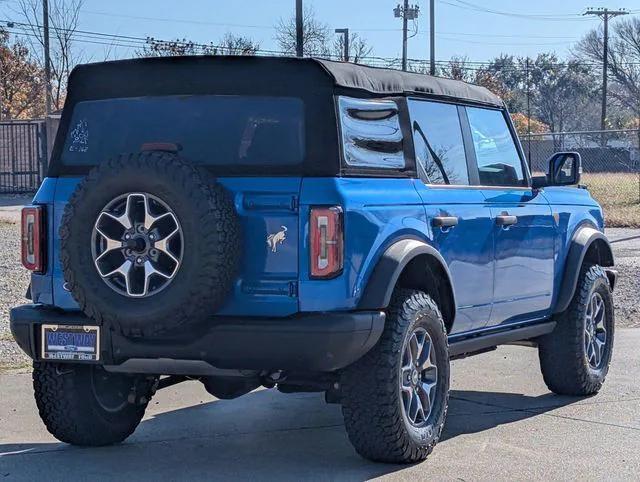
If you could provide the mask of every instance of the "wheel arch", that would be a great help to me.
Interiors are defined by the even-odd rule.
[[[396,286],[421,290],[428,294],[437,302],[442,314],[448,332],[450,332],[454,322],[456,309],[455,298],[450,272],[444,259],[436,249],[425,242],[414,239],[403,239],[392,244],[382,255],[376,265],[368,281],[358,305],[358,309],[386,309],[390,302],[392,294]]]
[[[569,246],[562,279],[553,312],[560,313],[567,309],[575,292],[580,272],[582,265],[586,262],[606,267],[614,266],[614,259],[612,250],[609,242],[606,236],[600,231],[590,226],[584,226],[579,228],[574,234]],[[607,273],[613,288],[613,284],[616,275]]]

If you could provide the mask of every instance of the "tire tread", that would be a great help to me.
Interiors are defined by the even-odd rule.
[[[401,401],[396,378],[388,374],[394,372],[407,328],[421,314],[428,313],[439,321],[445,345],[447,340],[444,322],[437,305],[430,296],[420,291],[399,289],[394,292],[389,308],[384,331],[377,345],[359,361],[345,371],[342,378],[343,414],[348,435],[357,452],[364,457],[376,461],[395,463],[412,463],[424,460],[432,451],[442,432],[448,406],[448,392],[444,403],[443,412],[432,436],[426,444],[419,444],[412,440],[407,432],[400,405]]]

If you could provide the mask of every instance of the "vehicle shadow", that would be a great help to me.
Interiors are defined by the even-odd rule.
[[[537,396],[532,396],[516,393],[452,390],[450,396],[449,411],[446,424],[441,438],[441,442],[454,438],[459,435],[477,433],[502,425],[520,421],[533,417],[538,416],[555,409],[579,402],[586,397],[580,397],[562,396],[551,393],[547,393]]]
[[[121,445],[101,448],[79,448],[60,443],[0,444],[0,475],[23,480],[94,478],[104,479],[169,480],[258,478],[283,480],[307,478],[332,478],[363,480],[393,473],[407,467],[402,465],[375,464],[360,458],[349,444],[343,425],[339,405],[326,405],[319,394],[302,394],[284,395],[272,390],[260,390],[233,401],[218,400],[165,412],[157,412],[142,422],[135,434]],[[461,434],[478,433],[500,425],[520,421],[580,400],[550,394],[534,397],[519,394],[453,390],[451,394],[450,410],[442,440],[443,444]],[[428,471],[428,461],[421,470]]]

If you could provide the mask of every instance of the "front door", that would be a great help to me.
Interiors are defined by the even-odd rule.
[[[486,206],[490,208],[493,226],[495,249],[493,307],[488,325],[493,325],[537,319],[548,315],[551,304],[554,270],[554,241],[556,229],[550,206],[544,196],[529,186],[526,168],[504,111],[471,107],[466,107],[466,113],[468,118],[481,188],[486,200]]]
[[[494,224],[495,258],[494,303],[490,321],[491,325],[534,319],[546,316],[551,305],[554,269],[554,245],[555,227],[550,207],[541,194],[537,194],[529,190],[510,191],[506,189],[485,191]]]
[[[472,186],[473,178],[470,174],[460,117],[464,114],[463,108],[452,104],[414,99],[408,99],[417,166],[420,179],[416,180],[415,184],[424,204],[427,218],[431,223],[429,236],[435,247],[445,259],[451,274],[456,298],[457,312],[452,334],[484,327],[489,322],[493,292],[494,232],[490,209],[481,190]]]

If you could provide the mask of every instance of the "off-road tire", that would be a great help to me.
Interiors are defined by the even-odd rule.
[[[595,394],[601,389],[607,375],[612,354],[614,337],[614,311],[612,295],[608,279],[602,267],[598,265],[583,265],[574,296],[567,310],[556,317],[557,325],[553,332],[539,339],[539,357],[542,374],[547,387],[555,393],[563,395],[583,396]],[[587,305],[594,291],[598,292],[604,301],[605,311],[605,324],[607,335],[601,368],[596,369],[590,366],[586,355],[584,334]]]
[[[35,399],[41,418],[49,432],[60,441],[74,445],[87,446],[103,446],[121,442],[133,433],[144,415],[148,400],[144,403],[128,404],[122,409],[114,412],[105,410],[98,402],[92,388],[91,371],[100,368],[90,365],[81,365],[33,362],[33,383]],[[116,375],[122,377],[127,377],[127,375]]]
[[[222,306],[232,288],[239,264],[241,243],[239,222],[232,199],[221,185],[210,179],[188,162],[171,153],[153,151],[122,155],[107,161],[94,168],[77,187],[65,208],[60,230],[62,268],[67,286],[83,311],[97,322],[106,324],[129,336],[153,336],[173,330],[188,323],[195,324],[201,322]],[[172,209],[179,221],[184,237],[183,260],[174,278],[161,294],[140,298],[131,298],[115,291],[102,280],[94,264],[91,251],[92,229],[101,210],[115,197],[130,192],[145,192],[158,197]]]
[[[392,463],[412,463],[424,460],[432,451],[439,439],[445,422],[449,395],[449,356],[446,329],[438,306],[426,293],[414,290],[398,289],[394,294],[387,313],[385,328],[377,345],[361,359],[344,371],[341,376],[341,401],[346,430],[350,441],[361,456],[374,461]],[[424,427],[417,427],[410,424],[403,411],[399,385],[400,380],[399,369],[402,362],[402,348],[405,340],[417,326],[424,327],[430,335],[435,349],[438,369],[438,382],[433,409]]]

